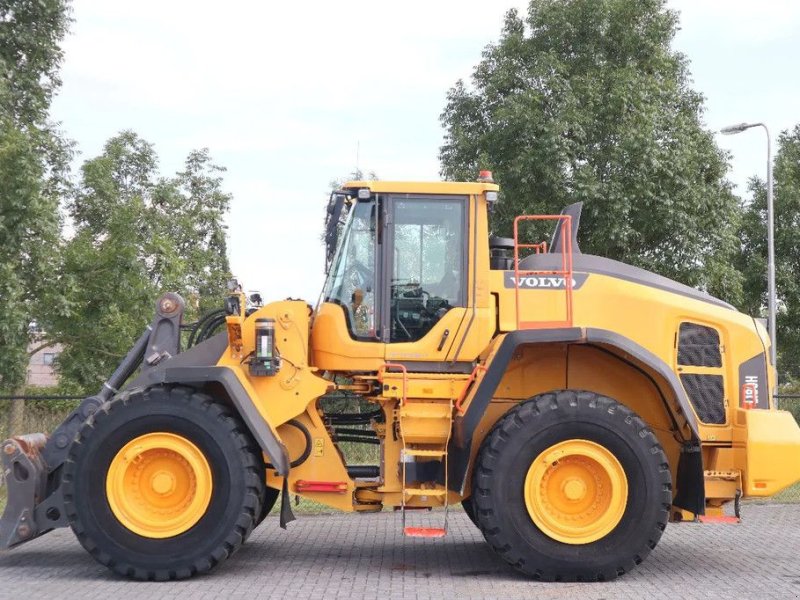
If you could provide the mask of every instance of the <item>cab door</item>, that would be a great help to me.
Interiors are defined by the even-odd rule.
[[[315,312],[311,335],[311,345],[313,352],[313,364],[320,369],[335,371],[376,371],[384,362],[384,343],[380,336],[380,317],[379,310],[382,285],[381,266],[383,241],[381,219],[383,208],[379,197],[357,200],[351,210],[325,284],[320,302]]]
[[[415,363],[409,367],[424,371],[454,370],[455,364],[447,367],[445,362],[467,313],[468,251],[467,241],[469,196],[430,195],[389,195],[386,210],[386,234],[382,270],[384,275],[381,337],[386,344],[385,357],[388,362]]]

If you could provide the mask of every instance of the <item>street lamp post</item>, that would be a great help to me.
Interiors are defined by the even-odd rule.
[[[777,366],[776,312],[777,299],[775,277],[774,221],[773,184],[771,150],[771,137],[768,127],[763,123],[746,123],[745,122],[723,128],[719,131],[725,135],[734,135],[754,127],[763,127],[767,137],[767,215],[768,269],[768,307],[769,331],[771,338],[771,351],[770,356],[773,367]]]

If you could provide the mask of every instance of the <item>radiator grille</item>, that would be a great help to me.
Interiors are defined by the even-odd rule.
[[[686,366],[717,367],[722,367],[719,333],[716,329],[693,323],[682,323],[679,330],[678,351],[678,364]]]
[[[695,374],[683,374],[679,377],[700,420],[708,424],[724,424],[726,420],[724,401],[723,376],[719,375]]]

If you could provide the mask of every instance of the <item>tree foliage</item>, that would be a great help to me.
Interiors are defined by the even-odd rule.
[[[800,283],[796,274],[800,272],[800,246],[797,241],[797,232],[800,228],[800,124],[791,130],[782,132],[779,136],[774,164],[774,192],[776,279],[779,312],[777,316],[778,364],[783,379],[789,378],[796,381],[800,378]],[[767,317],[767,197],[765,180],[755,177],[750,180],[749,189],[753,199],[745,205],[742,221],[742,252],[737,263],[744,276],[744,299],[741,308],[749,314]]]
[[[48,121],[48,110],[53,95],[59,84],[58,69],[62,59],[60,43],[71,21],[66,3],[60,0],[0,0],[0,349],[0,388],[14,389],[24,384],[28,359],[27,346],[33,339],[31,324],[37,320],[46,308],[60,302],[51,278],[53,263],[58,251],[60,222],[58,210],[59,199],[69,187],[67,178],[70,149],[53,124]]]
[[[69,27],[70,17],[67,1],[59,0],[0,0],[0,99],[3,117],[23,126],[41,126],[45,121],[53,95],[60,85],[59,68],[64,55],[60,44]]]
[[[74,236],[66,243],[59,272],[59,282],[66,299],[65,310],[52,314],[46,328],[50,337],[66,346],[57,360],[61,374],[84,389],[93,389],[110,374],[152,317],[156,298],[165,291],[178,291],[188,300],[187,316],[196,315],[200,308],[219,300],[229,274],[223,218],[230,204],[230,196],[221,191],[221,168],[213,164],[207,150],[192,152],[186,160],[184,171],[169,179],[158,175],[158,160],[153,146],[131,131],[125,131],[107,142],[101,155],[84,163],[80,185],[68,209],[75,227]]]
[[[725,179],[727,165],[710,132],[702,127],[703,97],[692,89],[686,58],[670,48],[677,26],[677,15],[660,0],[532,0],[525,19],[514,10],[508,12],[499,41],[487,47],[473,73],[471,87],[460,81],[451,89],[441,118],[447,134],[440,155],[444,177],[472,181],[479,169],[493,169],[504,192],[492,220],[494,233],[508,236],[514,216],[525,213],[555,213],[568,203],[584,201],[584,215],[580,241],[582,250],[638,265],[737,302],[741,294],[741,278],[730,262],[736,250],[737,201]]]

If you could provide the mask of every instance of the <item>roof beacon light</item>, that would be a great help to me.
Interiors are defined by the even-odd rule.
[[[478,182],[494,183],[492,172],[489,170],[481,170],[479,173]]]

